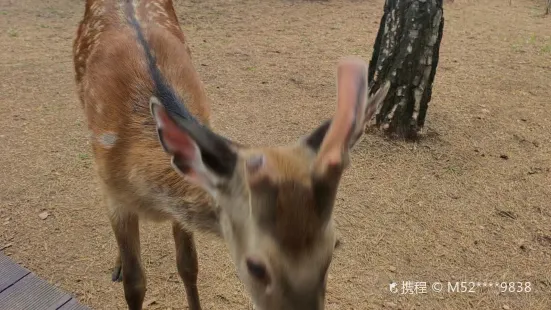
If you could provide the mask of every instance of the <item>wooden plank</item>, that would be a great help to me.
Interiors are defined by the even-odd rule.
[[[64,310],[90,310],[89,308],[81,304],[75,299],[68,294],[50,284],[46,281],[39,278],[28,270],[19,265],[6,256],[0,253],[0,309],[8,309],[12,310],[25,309]]]
[[[46,282],[35,275],[30,273],[3,291],[0,295],[0,309],[20,310],[31,309],[57,310],[60,307],[67,303],[72,297]]]
[[[76,299],[73,298],[70,300],[65,304],[57,309],[58,310],[89,310],[91,309],[79,303]]]
[[[27,275],[31,272],[20,266],[14,262],[9,258],[1,253],[0,254],[0,294],[9,287],[20,280]]]

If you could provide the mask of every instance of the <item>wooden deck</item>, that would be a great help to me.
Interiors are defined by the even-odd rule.
[[[5,255],[0,252],[0,310],[7,310],[91,310],[81,304],[69,294],[51,285],[46,281],[41,279],[28,270],[18,265]]]

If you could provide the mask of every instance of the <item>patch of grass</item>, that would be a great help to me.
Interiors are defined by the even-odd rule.
[[[542,12],[540,7],[538,6],[532,6],[531,8],[530,6],[531,15],[530,13],[531,17],[538,17],[542,16]]]
[[[51,14],[57,16],[62,16],[62,12],[61,12],[57,9],[53,7],[47,7],[46,10],[47,11]]]
[[[18,35],[18,33],[16,29],[10,28],[8,30],[8,35],[11,37],[17,37]]]
[[[512,47],[513,51],[517,53],[521,53],[525,52],[525,51],[521,45],[519,44],[513,44]]]
[[[80,160],[89,160],[90,158],[90,156],[88,154],[84,153],[79,153],[78,156]]]
[[[551,53],[551,43],[547,43],[549,44],[544,45],[541,49],[542,52],[545,53]]]
[[[536,42],[536,35],[534,34],[532,34],[528,40],[527,43],[531,44],[535,44]]]
[[[454,165],[450,165],[445,168],[445,169],[447,172],[458,175],[462,174],[462,168]]]
[[[247,67],[246,70],[249,71],[256,71],[256,68],[254,67]]]
[[[7,11],[0,11],[0,15],[6,16],[8,14]]]
[[[36,14],[37,17],[46,18],[64,18],[66,17],[66,13],[65,12],[60,10],[57,8],[50,6],[48,6]]]

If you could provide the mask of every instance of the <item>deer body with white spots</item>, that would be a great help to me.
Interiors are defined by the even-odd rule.
[[[367,65],[362,60],[347,58],[340,63],[337,72],[338,96],[335,116],[290,146],[250,147],[234,142],[215,133],[209,124],[210,109],[209,100],[199,76],[193,66],[189,49],[170,0],[87,0],[84,17],[79,26],[73,48],[74,63],[78,95],[86,115],[98,178],[119,249],[112,280],[122,280],[129,309],[141,309],[147,287],[140,256],[139,220],[172,221],[178,271],[185,286],[189,308],[193,310],[201,309],[196,283],[198,267],[193,231],[209,231],[225,240],[238,273],[257,308],[264,310],[324,309],[325,282],[336,239],[332,222],[332,210],[340,178],[348,164],[348,152],[362,134],[365,121],[371,118],[377,106],[385,97],[388,87],[380,90],[371,97],[367,96]]]

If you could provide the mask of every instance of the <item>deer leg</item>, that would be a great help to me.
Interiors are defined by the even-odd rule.
[[[184,283],[189,307],[190,310],[201,310],[197,286],[198,263],[196,250],[192,233],[186,231],[182,228],[177,223],[173,223],[173,235],[175,240],[177,267],[179,274]]]
[[[146,290],[146,280],[142,265],[141,266],[139,231],[139,220],[136,214],[117,211],[111,213],[110,217],[112,226],[117,242],[119,249],[119,255],[117,260],[119,263],[119,268],[122,269],[122,279],[124,290],[125,299],[130,310],[141,310]],[[117,209],[110,208],[112,211]]]
[[[122,282],[122,267],[120,255],[120,250],[118,254],[117,252],[117,256],[114,268],[111,277],[113,282]]]

